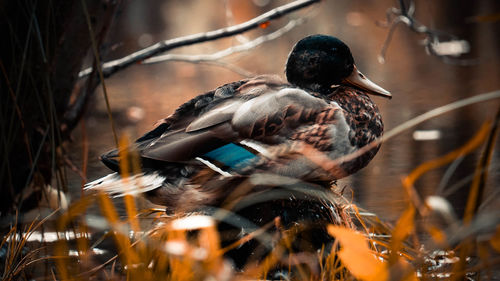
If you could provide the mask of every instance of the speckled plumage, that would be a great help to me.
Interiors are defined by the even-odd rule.
[[[360,148],[370,143],[383,135],[384,126],[382,121],[382,117],[376,104],[372,101],[368,95],[358,89],[342,86],[329,93],[328,98],[337,102],[344,112],[343,114],[350,128],[349,137],[349,141],[353,147]],[[349,174],[353,174],[360,169],[366,166],[379,150],[379,146],[351,161],[344,164],[344,168]]]

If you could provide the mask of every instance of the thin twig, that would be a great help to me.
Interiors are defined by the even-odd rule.
[[[271,33],[259,37],[251,41],[210,54],[193,55],[169,54],[153,57],[145,60],[142,64],[151,64],[168,61],[179,61],[191,63],[205,63],[226,68],[244,77],[249,77],[255,74],[237,66],[220,60],[221,59],[236,53],[248,51],[266,42],[277,39],[297,26],[302,24],[305,22],[305,18],[299,18],[290,21],[283,27]]]
[[[47,127],[45,131],[43,131],[42,135],[42,139],[40,143],[34,158],[33,160],[33,164],[31,168],[24,186],[25,187],[29,186],[30,181],[31,182],[33,174],[35,173],[35,168],[36,168],[42,151],[47,137],[49,132],[49,127]],[[22,198],[25,190],[25,188],[22,188],[19,194],[20,201],[18,205],[17,209],[21,210],[23,202]]]
[[[470,46],[468,42],[452,34],[430,28],[416,20],[414,16],[415,8],[415,4],[413,0],[409,1],[409,6],[407,7],[404,0],[399,0],[399,8],[392,7],[387,10],[386,17],[387,17],[386,22],[380,24],[383,26],[389,27],[389,31],[378,57],[380,63],[385,63],[386,52],[391,41],[395,30],[398,25],[403,24],[407,26],[412,31],[416,33],[425,35],[425,39],[423,41],[425,48],[428,53],[441,59],[446,63],[458,65],[470,65],[477,64],[478,59],[457,59],[456,57],[469,52]],[[450,51],[446,52],[440,49],[446,43],[450,43],[456,46],[455,50],[450,50],[451,48],[442,48]]]
[[[205,64],[224,68],[233,72],[243,77],[248,78],[256,75],[255,74],[255,73],[238,66],[234,64],[222,61],[211,61],[209,60],[205,61],[193,62],[189,61],[179,60],[181,62],[194,63]]]
[[[99,75],[95,66],[96,62],[95,59],[93,63],[94,70],[90,75],[85,82],[78,86],[74,87],[74,92],[77,93],[74,102],[68,106],[64,114],[61,126],[61,132],[65,138],[69,138],[69,135],[79,122],[87,110],[88,105],[95,92],[95,90],[99,85]],[[113,1],[113,5],[108,5],[107,11],[102,17],[103,20],[100,29],[95,31],[97,47],[102,47],[104,41],[112,24],[116,11],[120,5],[121,0]],[[102,56],[108,49],[106,48],[100,48],[100,55]]]
[[[455,159],[449,166],[445,172],[441,180],[435,193],[435,194],[440,195],[440,196],[444,194],[445,189],[450,181],[451,178],[460,164],[461,164],[465,157],[465,155],[462,155]]]
[[[279,18],[289,13],[311,5],[321,0],[298,0],[276,8],[269,11],[244,23],[211,31],[172,39],[159,42],[151,46],[138,51],[119,59],[104,63],[102,69],[104,78],[109,77],[118,71],[127,67],[133,64],[141,62],[148,58],[175,48],[186,46],[232,36],[238,34],[257,28],[268,22]],[[91,73],[93,69],[89,68],[80,72],[79,77],[85,77]]]
[[[81,182],[81,186],[80,191],[81,189],[81,198],[85,197],[84,196],[84,186],[87,181],[87,170],[88,166],[89,150],[89,145],[87,132],[86,125],[86,121],[82,120],[81,124],[82,144],[82,170],[81,172],[83,175]]]
[[[112,115],[106,87],[104,82],[103,69],[99,67],[101,66],[100,58],[94,34],[86,4],[84,0],[80,1],[85,15],[91,41],[91,44],[95,59],[96,65],[98,72],[103,91],[103,94],[105,99],[108,116],[110,120],[112,130],[116,146],[118,147],[118,139],[113,118]]]
[[[70,160],[68,156],[64,154],[62,157],[63,159],[64,164],[71,169],[74,173],[78,175],[82,181],[87,181],[87,179],[84,173]]]
[[[312,156],[319,158],[323,161],[321,166],[328,171],[333,167],[337,167],[341,163],[351,161],[357,158],[380,145],[382,143],[398,135],[404,131],[421,123],[446,113],[466,106],[495,99],[500,99],[500,90],[485,93],[468,98],[459,100],[455,102],[436,108],[409,120],[397,126],[386,133],[381,137],[350,154],[333,160],[329,160],[324,157],[322,153],[317,153],[311,152]]]
[[[33,158],[32,153],[24,120],[21,110],[17,101],[17,97],[13,90],[6,70],[1,60],[0,61],[0,69],[4,77],[7,87],[9,93],[13,103],[15,111],[18,117],[21,127],[23,131],[23,139],[25,143],[26,149],[28,156],[30,167],[33,165]],[[2,171],[4,170],[3,168]]]
[[[305,18],[299,18],[290,21],[283,27],[271,33],[261,36],[246,43],[238,45],[210,54],[192,55],[172,54],[168,54],[154,57],[144,60],[141,64],[150,64],[162,62],[167,61],[180,61],[196,63],[203,62],[211,61],[215,61],[236,53],[244,52],[252,49],[264,43],[278,38],[295,27],[305,22]]]

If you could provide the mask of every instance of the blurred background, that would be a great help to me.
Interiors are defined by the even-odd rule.
[[[225,57],[217,64],[170,61],[150,65],[138,64],[123,70],[105,81],[119,135],[126,133],[133,140],[152,129],[155,121],[171,114],[182,103],[225,83],[241,79],[246,75],[272,73],[284,76],[284,65],[289,51],[296,42],[307,35],[321,33],[336,36],[349,45],[359,69],[373,81],[391,92],[394,99],[373,98],[380,108],[387,131],[412,118],[442,105],[479,94],[500,89],[500,27],[499,22],[500,2],[495,0],[473,1],[444,0],[440,1],[416,0],[414,18],[426,26],[455,36],[468,42],[469,52],[454,59],[445,60],[437,56],[429,55],[424,46],[425,35],[415,33],[402,23],[397,26],[385,53],[385,63],[380,57],[389,29],[386,23],[386,12],[393,7],[399,7],[399,1],[338,0],[325,1],[271,22],[267,27],[247,32],[239,36],[172,50],[171,54],[211,54],[277,30],[293,19],[304,18],[304,22],[276,39],[262,44],[248,51]],[[339,186],[352,189],[354,202],[388,221],[397,219],[406,205],[407,196],[400,180],[422,163],[434,159],[462,146],[476,133],[483,122],[494,117],[500,103],[496,100],[466,107],[433,119],[408,130],[384,143],[378,155],[365,169],[339,182]],[[202,1],[134,0],[123,0],[109,33],[106,46],[110,50],[103,58],[103,62],[119,58],[163,40],[208,31],[243,22],[290,1],[264,0],[206,0]],[[88,151],[87,179],[92,180],[111,172],[97,159],[99,155],[113,148],[114,142],[103,96],[100,87],[81,125],[73,131],[73,141],[68,148],[71,160],[77,168],[82,168],[83,156]],[[479,150],[450,165],[430,171],[416,182],[416,188],[422,196],[431,195],[442,189],[461,217],[479,154]],[[485,197],[490,198],[482,208],[487,209],[500,208],[497,200],[500,178],[500,158],[498,148],[493,155],[488,187]],[[81,179],[76,173],[68,173],[71,196],[77,199],[80,193]]]

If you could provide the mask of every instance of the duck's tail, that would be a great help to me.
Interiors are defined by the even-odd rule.
[[[140,173],[129,177],[123,178],[116,172],[86,184],[84,188],[86,190],[102,191],[109,194],[114,197],[121,197],[127,194],[135,195],[148,192],[156,189],[162,187],[166,178],[158,173]]]
[[[201,206],[218,205],[231,191],[231,187],[223,188],[220,187],[230,179],[215,182],[210,180],[214,176],[218,177],[218,174],[208,169],[207,172],[198,174],[196,177],[186,177],[181,175],[181,173],[177,173],[175,178],[169,176],[160,172],[154,172],[140,173],[129,177],[123,178],[117,173],[113,173],[89,183],[85,185],[84,189],[89,192],[94,191],[99,191],[107,193],[114,198],[121,197],[127,194],[135,196],[141,194],[152,203],[165,207],[169,210],[178,210],[193,211],[197,209]]]

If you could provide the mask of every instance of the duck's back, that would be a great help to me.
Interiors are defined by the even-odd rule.
[[[204,114],[225,102],[232,99],[248,100],[272,90],[287,86],[288,84],[277,75],[260,75],[255,77],[225,84],[211,91],[197,96],[178,107],[173,114],[163,119],[157,121],[154,129],[146,133],[136,140],[133,148],[140,152],[155,142],[155,141],[163,136],[185,130],[192,122]],[[119,172],[118,150],[114,149],[100,156],[101,161],[109,168],[115,172]],[[163,164],[154,161],[154,157],[142,157],[142,168],[147,169],[156,169]]]

